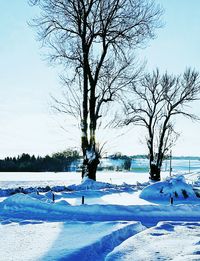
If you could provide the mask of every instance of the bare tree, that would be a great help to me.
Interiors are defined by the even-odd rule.
[[[47,46],[51,48],[50,55],[51,61],[63,64],[67,70],[63,78],[67,87],[66,92],[66,100],[63,102],[57,101],[59,110],[80,118],[82,135],[81,138],[82,149],[84,158],[83,166],[83,176],[88,176],[95,180],[96,178],[96,171],[100,158],[95,139],[98,119],[102,116],[105,105],[116,99],[123,89],[129,85],[134,79],[136,75],[134,65],[134,52],[137,47],[144,46],[147,40],[153,38],[155,29],[161,26],[159,20],[162,12],[160,7],[151,0],[28,0],[33,4],[37,5],[42,9],[42,13],[40,17],[34,20],[34,24],[38,27],[39,38]]]
[[[146,74],[138,83],[133,85],[132,89],[133,93],[133,100],[126,103],[125,108],[127,117],[123,124],[127,125],[131,123],[144,127],[147,132],[146,141],[149,153],[150,179],[158,181],[160,178],[160,173],[163,160],[169,151],[169,150],[175,143],[179,135],[174,128],[174,122],[175,116],[184,116],[194,120],[200,119],[194,114],[187,112],[187,108],[190,103],[198,99],[199,99],[200,87],[199,74],[193,70],[187,69],[182,76],[173,76],[166,73],[161,76],[158,69],[151,74]]]

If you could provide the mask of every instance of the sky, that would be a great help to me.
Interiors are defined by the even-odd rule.
[[[80,134],[76,125],[73,129],[71,120],[65,115],[61,115],[52,111],[52,102],[51,95],[56,97],[61,95],[62,89],[59,77],[59,68],[50,66],[44,58],[45,53],[45,49],[41,48],[41,44],[36,39],[36,30],[28,25],[28,22],[38,14],[38,9],[27,4],[27,1],[20,0],[18,1],[0,1],[0,31],[1,35],[0,48],[0,157],[15,156],[24,153],[28,153],[38,155],[44,155],[63,150],[69,147],[80,147]],[[178,74],[182,73],[186,68],[190,66],[200,72],[200,0],[156,0],[154,1],[162,5],[165,11],[162,19],[164,23],[164,27],[156,31],[156,39],[150,41],[145,49],[140,50],[138,54],[139,59],[147,61],[147,70],[151,71],[157,67],[162,71],[167,71],[171,73]],[[118,151],[130,155],[147,153],[145,144],[141,142],[144,138],[143,131],[135,127],[129,127],[128,130],[118,131],[108,131],[100,133],[99,138],[101,143],[107,141],[105,151],[110,154]],[[177,130],[182,134],[171,152],[175,155],[195,155],[200,156],[200,141],[199,137],[200,123],[195,123],[182,118],[176,121]],[[200,116],[200,111],[199,102],[192,106],[191,110]]]

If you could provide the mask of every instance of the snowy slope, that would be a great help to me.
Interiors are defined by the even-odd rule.
[[[47,222],[21,221],[23,222],[0,225],[0,234],[5,236],[1,237],[0,244],[1,253],[0,260],[9,261],[13,260],[17,261],[26,260],[32,261],[39,260],[53,261],[54,260],[68,260],[72,261],[85,260],[90,261],[99,260],[103,260],[105,255],[111,251],[124,240],[133,235],[143,230],[144,228],[140,223],[136,222],[75,222],[73,221],[65,223],[57,222]]]
[[[121,244],[117,247],[106,257],[105,261],[147,261],[166,260],[181,261],[185,261],[200,260],[200,222],[193,223],[181,222],[160,222],[157,226],[146,230],[128,239]]]

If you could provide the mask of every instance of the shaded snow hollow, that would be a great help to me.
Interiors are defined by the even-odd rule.
[[[175,201],[196,200],[197,198],[193,189],[191,185],[186,183],[185,178],[182,176],[176,176],[174,177],[168,178],[164,181],[158,182],[150,185],[144,188],[140,194],[140,198],[150,201],[168,201],[172,196]]]

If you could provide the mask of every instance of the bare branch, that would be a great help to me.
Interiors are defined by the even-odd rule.
[[[144,47],[147,41],[154,38],[154,30],[161,27],[160,18],[162,11],[159,5],[156,5],[153,0],[44,0],[29,0],[30,4],[39,6],[42,11],[41,15],[33,21],[33,25],[37,27],[39,39],[46,47],[50,49],[50,62],[58,63],[64,66],[65,74],[70,81],[66,81],[66,93],[63,97],[65,102],[54,99],[56,108],[60,111],[77,117],[78,113],[81,118],[82,144],[82,150],[87,162],[88,162],[86,150],[91,149],[95,151],[98,159],[98,154],[96,148],[95,134],[98,119],[103,115],[103,109],[105,112],[105,105],[120,98],[125,90],[134,85],[135,81],[139,73],[135,60],[135,53],[136,48]],[[139,124],[139,117],[137,121]]]
[[[200,120],[200,117],[188,111],[187,110],[188,105],[194,101],[200,99],[200,86],[199,75],[196,71],[189,69],[186,70],[183,75],[175,76],[165,73],[162,77],[159,73],[158,69],[151,74],[147,74],[138,82],[133,86],[132,90],[135,97],[135,101],[130,100],[125,103],[125,109],[126,117],[123,122],[126,126],[131,123],[145,127],[148,133],[147,146],[149,150],[150,160],[150,167],[153,161],[155,172],[155,166],[159,171],[161,167],[163,159],[168,151],[175,143],[179,135],[174,129],[174,124],[172,124],[172,119],[180,115],[196,121],[196,120]]]

